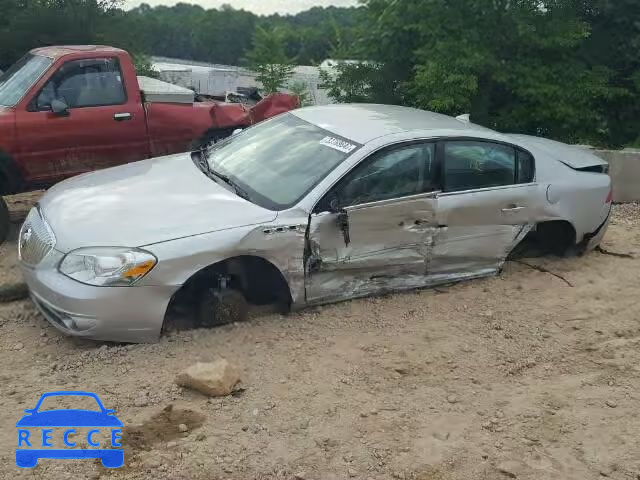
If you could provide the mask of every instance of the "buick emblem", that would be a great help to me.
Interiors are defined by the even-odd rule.
[[[23,248],[29,241],[32,235],[32,227],[28,227],[23,231],[20,242],[20,247]]]

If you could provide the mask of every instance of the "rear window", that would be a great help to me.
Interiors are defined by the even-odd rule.
[[[530,153],[523,151],[517,151],[518,166],[517,183],[528,183],[533,181],[535,169],[534,158]]]

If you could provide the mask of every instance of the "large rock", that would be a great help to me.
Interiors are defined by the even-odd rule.
[[[181,386],[196,390],[211,397],[227,396],[233,392],[234,388],[240,381],[239,373],[235,367],[230,364],[227,360],[223,359],[210,363],[197,363],[189,367],[177,376],[175,382]]]

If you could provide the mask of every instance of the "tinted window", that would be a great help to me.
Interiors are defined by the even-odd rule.
[[[337,190],[340,204],[342,207],[414,195],[435,190],[433,183],[435,177],[434,170],[435,144],[415,144],[386,151],[374,155],[359,166],[341,183]]]
[[[517,154],[518,164],[518,168],[517,183],[527,183],[532,182],[534,177],[535,167],[533,156],[529,153],[524,151],[518,151]]]
[[[117,105],[126,103],[126,96],[118,60],[114,58],[98,59],[71,61],[64,64],[52,77],[42,89],[36,100],[36,109],[41,111],[50,109],[52,99],[62,99],[70,108],[75,108],[96,106]]]
[[[444,144],[444,175],[445,191],[459,191],[508,185],[514,184],[516,177],[516,156],[514,148],[488,142],[462,141],[452,141]]]

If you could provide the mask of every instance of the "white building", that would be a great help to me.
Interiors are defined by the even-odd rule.
[[[253,72],[245,68],[234,66],[212,64],[160,57],[152,57],[153,68],[160,73],[160,78],[164,81],[185,87],[194,89],[197,93],[214,96],[224,96],[228,92],[235,92],[240,87],[260,87]],[[296,66],[290,83],[303,83],[307,86],[312,104],[323,105],[332,103],[325,90],[321,88],[320,71],[323,67],[305,66]],[[323,63],[325,70],[332,70],[335,61],[327,60]]]

